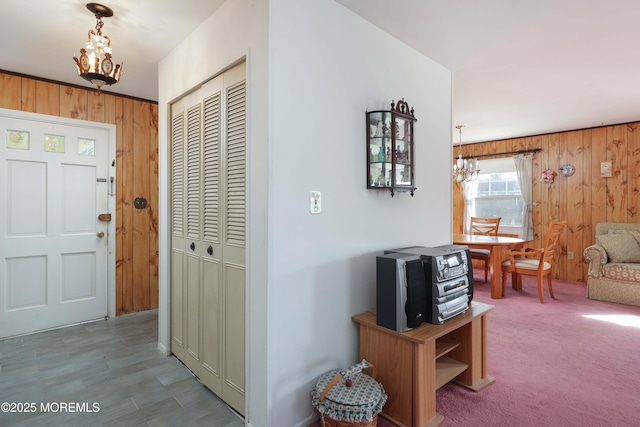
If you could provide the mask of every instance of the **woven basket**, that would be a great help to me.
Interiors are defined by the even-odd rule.
[[[377,420],[378,416],[376,414],[372,421],[366,422],[356,422],[342,421],[336,420],[328,416],[322,414],[321,418],[321,422],[323,427],[377,427]]]
[[[323,427],[376,427],[378,415],[387,398],[382,385],[375,380],[375,367],[363,359],[361,362],[345,370],[334,370],[327,372],[320,377],[312,394],[312,402],[321,415],[321,422]],[[362,369],[372,368],[373,377],[362,373]]]

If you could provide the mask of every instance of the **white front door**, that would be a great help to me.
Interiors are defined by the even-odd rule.
[[[0,178],[0,287],[0,338],[42,330],[106,317],[108,313],[108,239],[109,222],[98,219],[98,215],[108,213],[108,193],[112,184],[109,174],[109,130],[85,126],[77,126],[68,121],[42,119],[40,115],[22,117],[0,115],[0,160],[2,167]]]

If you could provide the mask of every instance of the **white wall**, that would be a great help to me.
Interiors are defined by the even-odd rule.
[[[270,426],[305,426],[311,417],[310,393],[322,372],[358,362],[358,333],[350,317],[375,307],[375,257],[384,249],[409,245],[433,246],[450,242],[452,226],[451,173],[451,73],[331,0],[270,0],[269,12],[269,174],[268,347]],[[387,190],[366,190],[365,110],[389,109],[391,101],[402,97],[415,109],[415,173],[418,189],[413,198],[406,192],[392,198]],[[309,193],[312,189],[322,191],[322,214],[309,214]]]
[[[356,363],[359,337],[351,316],[372,308],[375,300],[375,256],[386,248],[410,245],[432,246],[450,242],[452,225],[451,176],[451,72],[404,45],[332,0],[229,0],[160,64],[159,122],[160,126],[160,349],[169,350],[169,267],[168,103],[246,55],[249,94],[248,139],[247,360],[247,422],[256,427],[305,426],[312,418],[310,393],[318,376],[327,370]],[[403,97],[414,108],[418,121],[415,127],[416,196],[366,189],[365,111],[388,108],[391,101]],[[310,190],[322,191],[323,211],[319,216],[308,213]]]

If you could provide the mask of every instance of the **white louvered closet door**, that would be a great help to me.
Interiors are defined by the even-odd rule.
[[[243,63],[206,83],[197,91],[172,104],[172,222],[171,295],[171,350],[204,384],[240,413],[244,413],[245,379],[245,265],[246,101],[245,64]]]

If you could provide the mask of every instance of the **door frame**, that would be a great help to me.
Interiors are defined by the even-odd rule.
[[[116,316],[116,288],[115,284],[116,270],[116,181],[116,170],[115,166],[116,156],[116,125],[112,124],[68,118],[1,108],[0,109],[0,116],[37,122],[51,123],[79,128],[107,130],[108,134],[108,156],[109,162],[108,169],[109,173],[107,177],[107,189],[108,195],[107,200],[109,213],[111,213],[111,220],[107,224],[107,299],[107,314],[110,319]]]

